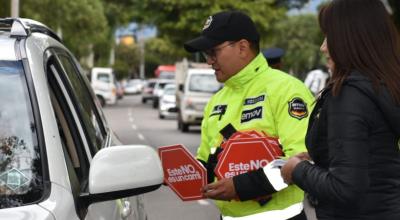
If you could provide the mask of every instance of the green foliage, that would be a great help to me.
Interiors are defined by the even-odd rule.
[[[301,78],[303,77],[303,73],[315,67],[324,63],[320,54],[319,47],[323,40],[323,36],[319,29],[318,23],[316,15],[310,14],[305,14],[303,15],[291,16],[278,22],[274,28],[274,36],[271,40],[271,44],[266,45],[266,47],[273,46],[277,46],[283,48],[286,52],[283,58],[284,68],[287,71]]]
[[[39,1],[33,0],[21,1],[21,17],[26,17],[37,20],[45,24],[62,35],[63,40],[67,47],[78,57],[87,56],[90,52],[90,48],[95,44],[103,40],[107,35],[108,31],[107,21],[104,15],[103,6],[100,0],[43,0]]]
[[[139,54],[140,52],[137,46],[133,45],[128,46],[128,45],[119,44],[115,49],[115,62],[113,67],[115,73],[118,80],[120,80],[124,78],[138,78],[139,76],[139,71],[138,69],[140,60],[139,59]]]
[[[9,0],[3,0],[1,4],[0,11],[0,17],[10,17],[11,15],[11,1]]]
[[[261,34],[263,39],[267,39],[267,34],[270,29],[272,24],[279,20],[286,13],[286,8],[282,7],[276,7],[274,0],[248,0],[244,1],[230,0],[213,0],[209,1],[199,0],[189,0],[185,1],[177,0],[135,0],[135,4],[137,8],[134,18],[138,21],[144,23],[152,24],[156,26],[158,30],[159,37],[175,46],[177,56],[184,54],[183,47],[183,43],[188,40],[198,36],[201,31],[207,17],[217,12],[224,10],[240,10],[252,17],[258,28]]]

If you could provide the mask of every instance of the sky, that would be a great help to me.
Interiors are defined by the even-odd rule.
[[[315,13],[315,15],[318,11],[317,12],[317,7],[323,2],[327,0],[310,0],[303,8],[299,10],[295,9],[296,10],[291,10],[287,13],[290,15],[295,15],[301,13]]]

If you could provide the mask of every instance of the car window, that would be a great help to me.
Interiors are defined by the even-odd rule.
[[[110,74],[104,73],[98,73],[97,78],[98,80],[103,82],[107,83],[111,82],[110,78]]]
[[[38,200],[42,197],[43,191],[43,179],[39,146],[35,129],[36,127],[29,93],[27,87],[27,83],[21,61],[0,61],[0,208],[12,207],[30,203]]]
[[[217,82],[214,75],[212,74],[194,74],[190,76],[189,87],[189,91],[212,93],[218,92],[217,91],[221,88],[221,84]]]
[[[94,103],[93,99],[88,91],[88,89],[83,81],[83,77],[80,77],[80,74],[77,70],[71,59],[67,55],[63,54],[57,54],[65,71],[67,75],[72,88],[72,92],[77,100],[77,109],[80,114],[83,125],[84,123],[85,131],[90,141],[92,154],[93,155],[104,145],[105,139],[104,127],[98,113]]]
[[[154,88],[156,84],[155,82],[149,82],[147,85],[147,87],[152,88]]]
[[[176,93],[175,88],[167,87],[166,87],[164,90],[164,94],[169,95],[175,95],[175,91]]]

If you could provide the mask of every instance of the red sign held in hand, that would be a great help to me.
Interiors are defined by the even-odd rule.
[[[207,184],[207,177],[206,170],[202,164],[194,158],[186,148],[182,145],[175,145],[171,146],[165,146],[158,149],[164,172],[164,180],[171,189],[184,201],[203,199],[204,198],[201,193],[200,188]]]
[[[277,139],[272,138],[259,134],[254,131],[246,133],[238,132],[236,133],[222,145],[223,150],[219,157],[218,163],[215,169],[215,173],[218,178],[230,178],[237,175],[266,166],[270,162],[283,154],[280,148]]]

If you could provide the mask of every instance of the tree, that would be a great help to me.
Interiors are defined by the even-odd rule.
[[[274,36],[271,40],[271,45],[267,46],[279,46],[286,50],[286,54],[283,58],[284,63],[284,67],[288,71],[301,78],[303,77],[302,74],[319,65],[324,63],[320,55],[319,47],[323,39],[322,33],[320,32],[316,15],[312,14],[302,14],[304,15],[290,16],[286,19],[283,19],[274,26]]]
[[[21,1],[21,17],[27,17],[42,22],[54,30],[62,34],[63,41],[70,50],[78,57],[83,57],[88,55],[91,51],[91,45],[95,44],[105,38],[108,32],[108,28],[107,21],[105,17],[102,2],[99,0],[43,0],[39,1],[33,0]]]
[[[6,0],[1,3],[0,12],[0,17],[10,17],[11,15],[11,11],[10,13],[11,7],[11,2],[10,0]]]
[[[286,7],[276,7],[275,1],[265,0],[242,1],[232,0],[213,0],[209,1],[195,0],[182,1],[178,0],[135,0],[136,13],[133,18],[139,22],[156,25],[158,32],[158,36],[175,47],[177,56],[185,54],[182,46],[184,42],[198,35],[202,28],[207,17],[222,10],[240,10],[252,17],[259,30],[263,40],[267,39],[268,33],[272,24],[276,22],[285,15]]]
[[[139,51],[136,45],[128,45],[120,44],[116,47],[115,54],[116,59],[113,66],[117,79],[120,80],[126,78],[139,78],[139,73],[138,69],[139,63]]]

